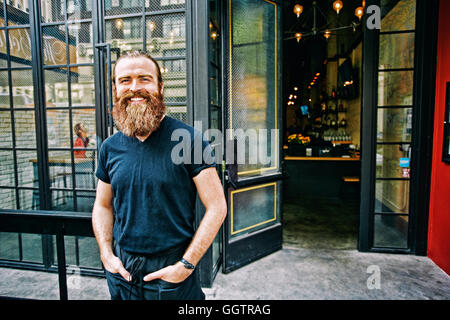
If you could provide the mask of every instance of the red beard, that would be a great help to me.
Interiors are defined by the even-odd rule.
[[[118,127],[125,135],[133,137],[140,136],[146,136],[157,130],[166,111],[166,107],[163,100],[163,96],[159,93],[155,94],[150,94],[144,90],[140,90],[135,92],[126,91],[118,99],[114,92],[114,107],[112,113],[114,120]],[[145,99],[142,103],[136,104],[137,103],[131,104],[131,98],[141,97]]]

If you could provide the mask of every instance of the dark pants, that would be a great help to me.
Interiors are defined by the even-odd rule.
[[[204,300],[205,296],[201,288],[197,269],[184,281],[180,283],[172,283],[159,279],[148,282],[142,280],[144,276],[148,274],[173,264],[180,260],[186,250],[186,246],[180,246],[155,255],[138,255],[127,252],[116,245],[114,249],[116,255],[122,262],[125,268],[132,275],[132,281],[128,282],[119,274],[114,274],[106,271],[107,284],[111,295],[111,300]]]

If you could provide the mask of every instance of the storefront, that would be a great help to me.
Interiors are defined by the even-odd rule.
[[[169,115],[203,130],[216,129],[224,135],[211,141],[217,154],[224,156],[216,165],[228,202],[228,218],[200,265],[202,282],[205,287],[211,286],[218,271],[229,272],[282,248],[283,242],[283,197],[299,191],[310,174],[325,163],[329,168],[340,166],[338,176],[358,177],[360,184],[356,192],[360,197],[358,249],[362,251],[426,254],[431,163],[434,95],[435,67],[437,29],[435,1],[408,0],[390,1],[366,1],[365,6],[377,5],[381,10],[381,30],[365,28],[367,15],[361,19],[360,38],[344,52],[358,68],[359,85],[353,99],[351,133],[338,136],[356,146],[351,154],[339,154],[340,161],[322,159],[327,156],[325,149],[313,148],[302,156],[287,153],[290,106],[285,107],[291,89],[286,77],[290,72],[283,63],[286,36],[285,13],[295,4],[285,1],[256,0],[200,1],[168,0],[51,0],[43,1],[13,0],[0,3],[0,266],[38,270],[56,271],[59,264],[67,262],[68,271],[101,276],[103,272],[95,240],[91,235],[89,218],[95,197],[95,172],[97,152],[102,141],[115,132],[112,116],[111,68],[121,52],[133,49],[148,50],[160,63]],[[83,157],[79,157],[75,145],[78,123],[86,127],[90,140]],[[337,55],[336,59],[322,66],[328,75],[336,74],[346,59]],[[250,150],[261,141],[269,141],[262,153],[264,161],[252,161]],[[245,151],[244,161],[238,161],[238,145],[242,140]],[[387,229],[396,231],[395,241],[386,240],[383,236]],[[56,234],[44,223],[54,223],[61,226]],[[199,201],[196,223],[200,221],[203,211]],[[318,91],[307,98],[312,100],[321,97]],[[296,179],[284,179],[295,170]],[[298,163],[307,164],[315,169],[307,169]],[[335,113],[343,110],[337,102]]]

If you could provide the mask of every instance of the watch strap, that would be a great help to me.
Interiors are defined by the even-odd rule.
[[[180,262],[184,264],[185,268],[193,270],[194,268],[195,270],[195,266],[186,260],[187,259],[182,258],[181,257]]]

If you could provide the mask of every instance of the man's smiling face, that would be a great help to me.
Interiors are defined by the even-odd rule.
[[[149,94],[162,94],[163,88],[162,83],[159,83],[158,77],[159,73],[158,68],[153,61],[143,56],[138,57],[125,57],[118,62],[115,67],[115,92],[118,99],[126,92],[129,91],[136,92],[134,91],[144,90]],[[131,103],[138,103],[140,102],[139,98],[133,98]]]
[[[163,86],[158,79],[159,71],[157,65],[151,60],[143,55],[136,57],[125,57],[119,60],[115,67],[114,105],[113,114],[114,119],[120,130],[125,134],[129,136],[146,136],[157,129],[165,113],[165,106],[163,100]]]

